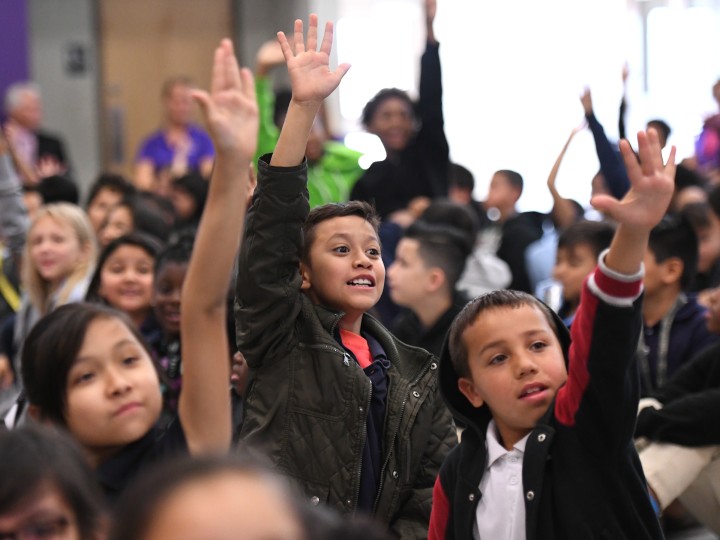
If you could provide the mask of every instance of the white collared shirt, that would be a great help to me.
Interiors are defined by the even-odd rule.
[[[479,487],[482,495],[476,509],[476,520],[473,534],[476,540],[525,540],[525,511],[522,480],[522,469],[525,447],[529,434],[515,444],[512,450],[508,451],[500,444],[496,431],[495,421],[491,421],[487,427],[486,442],[488,462]]]

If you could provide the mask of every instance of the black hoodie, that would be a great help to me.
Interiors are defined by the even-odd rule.
[[[556,318],[559,339],[568,365],[568,380],[557,392],[553,402],[528,437],[523,458],[523,492],[525,496],[526,540],[631,539],[662,539],[663,535],[647,494],[646,484],[633,442],[633,433],[639,395],[639,380],[634,354],[641,326],[641,276],[618,276],[601,263],[585,284],[581,305],[572,328],[572,342],[561,320]],[[440,360],[440,392],[454,415],[468,426],[462,436],[462,442],[446,457],[435,485],[429,539],[473,539],[477,505],[482,496],[479,486],[487,464],[486,430],[492,415],[487,407],[474,408],[457,388],[458,377],[450,360],[447,342]]]

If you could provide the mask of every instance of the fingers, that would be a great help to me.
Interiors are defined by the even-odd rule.
[[[294,31],[294,43],[295,55],[300,54],[305,51],[303,32],[303,23],[301,19],[297,19],[295,22]]]
[[[344,63],[339,65],[338,66],[334,72],[336,76],[337,75],[340,80],[342,79],[350,68],[352,64],[346,63]]]
[[[224,76],[225,80],[226,88],[236,88],[240,89],[242,85],[239,65],[236,57],[234,53],[232,41],[228,39],[224,39],[221,44],[224,52],[224,57],[223,68],[225,72]]]
[[[225,73],[224,66],[225,50],[222,42],[215,50],[210,89],[212,93],[219,92],[225,88]]]
[[[281,31],[277,33],[277,38],[281,48],[283,55],[287,64],[293,57],[293,53],[289,44],[287,38],[284,33]]]
[[[638,161],[628,141],[624,139],[620,141],[619,147],[628,175],[628,177],[631,181],[641,176],[642,174]]]
[[[309,19],[309,24],[307,36],[307,51],[314,51],[317,49],[318,27],[318,18],[316,14],[310,14]]]
[[[244,96],[248,99],[252,100],[253,103],[256,102],[256,95],[255,88],[254,79],[252,71],[248,68],[242,68],[240,71],[240,76],[242,87],[242,92]]]
[[[211,103],[210,97],[208,93],[202,90],[195,89],[191,91],[191,96],[194,100],[199,106],[204,117],[207,121],[209,114]]]
[[[333,24],[330,20],[326,24],[323,39],[321,46],[321,51],[329,56],[331,52],[334,32],[333,28]]]
[[[666,174],[675,180],[676,164],[676,147],[673,145],[671,148],[670,154],[664,169],[665,174]]]

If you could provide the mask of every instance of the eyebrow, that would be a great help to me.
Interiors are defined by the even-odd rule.
[[[329,237],[328,241],[334,240],[338,238],[348,241],[352,240],[352,235],[347,233],[341,232],[337,232]],[[365,236],[365,240],[373,242],[380,242],[377,236],[369,234]]]
[[[115,343],[112,347],[113,352],[118,350],[129,344],[132,345],[138,345],[135,341],[127,338],[119,341]],[[78,357],[74,364],[80,363],[84,361],[90,361],[96,357],[89,355],[85,356]]]

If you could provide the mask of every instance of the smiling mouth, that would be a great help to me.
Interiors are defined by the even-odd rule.
[[[364,278],[358,278],[360,279],[355,279],[347,282],[347,285],[359,287],[372,287],[374,286],[374,282],[372,280]]]
[[[535,385],[532,385],[525,388],[521,393],[519,397],[522,399],[523,398],[535,395],[547,390],[546,386],[539,384]]]

